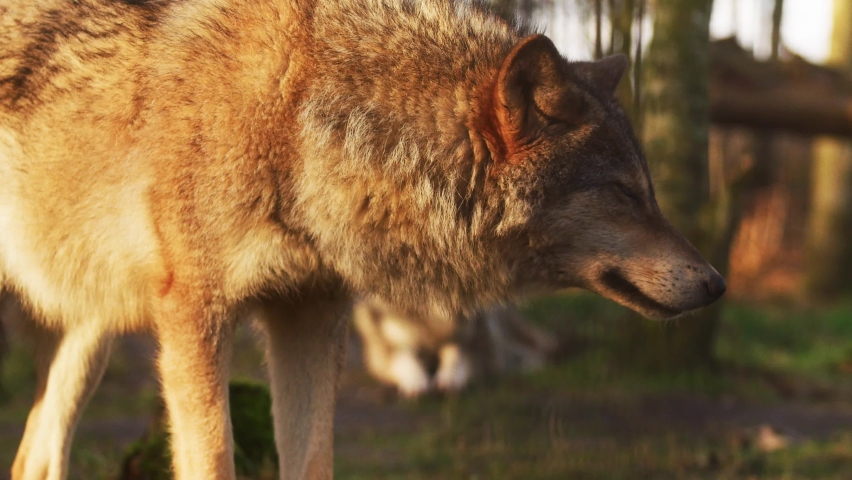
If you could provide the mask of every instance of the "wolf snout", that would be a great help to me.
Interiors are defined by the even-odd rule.
[[[719,299],[727,289],[725,279],[709,264],[688,263],[677,265],[666,265],[664,274],[658,270],[656,275],[649,275],[647,270],[613,267],[604,271],[599,280],[602,287],[597,291],[637,311],[650,318],[666,319],[707,306]]]
[[[703,283],[710,302],[714,301],[721,297],[725,292],[727,287],[725,279],[714,269],[711,268],[709,274]]]

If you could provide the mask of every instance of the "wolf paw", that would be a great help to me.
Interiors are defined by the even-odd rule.
[[[408,398],[412,398],[420,396],[425,393],[430,389],[430,380],[427,372],[424,367],[413,353],[406,351],[395,354],[391,364],[390,370],[400,394]]]
[[[455,344],[442,346],[439,356],[440,361],[439,368],[435,376],[436,385],[439,390],[447,392],[454,392],[462,390],[470,382],[473,372],[472,364],[468,356]]]

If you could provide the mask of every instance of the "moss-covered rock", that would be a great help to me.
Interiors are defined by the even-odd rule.
[[[231,382],[229,386],[230,405],[235,447],[235,465],[238,476],[247,479],[260,479],[275,478],[277,470],[277,459],[274,441],[274,434],[271,416],[271,397],[268,389],[265,385],[250,381],[240,380]],[[171,458],[164,406],[160,405],[146,434],[130,447],[123,462],[121,480],[168,480],[172,478],[171,469]]]

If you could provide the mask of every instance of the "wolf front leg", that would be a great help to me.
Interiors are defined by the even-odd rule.
[[[344,360],[351,303],[347,295],[339,291],[316,293],[302,297],[296,302],[280,301],[267,303],[259,316],[267,335],[267,357],[273,397],[273,412],[276,444],[279,460],[281,480],[330,479],[333,475],[333,420],[338,377]]]
[[[233,456],[233,445],[227,385],[233,326],[226,311],[215,307],[216,302],[210,300],[194,301],[191,296],[174,295],[162,309],[156,331],[160,344],[159,366],[164,398],[169,418],[174,471],[176,480],[202,479],[232,480],[236,477]]]
[[[68,460],[73,434],[83,410],[99,383],[108,362],[111,337],[97,322],[76,324],[63,331],[50,330],[28,320],[26,329],[34,345],[37,380],[34,404],[28,417],[24,434],[12,467],[12,480],[58,480],[67,476]]]

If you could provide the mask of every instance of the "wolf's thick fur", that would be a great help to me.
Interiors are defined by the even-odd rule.
[[[26,318],[34,335],[39,375],[37,394],[13,468],[13,479],[64,478],[71,436],[84,404],[99,381],[114,334],[149,328],[160,342],[159,367],[171,424],[176,478],[234,478],[226,380],[233,323],[252,315],[266,328],[281,478],[330,478],[334,392],[346,330],[344,319],[351,292],[378,295],[402,310],[415,312],[428,302],[450,312],[508,297],[526,288],[587,287],[654,317],[669,317],[710,303],[724,291],[724,281],[662,217],[656,205],[645,162],[612,93],[626,65],[621,56],[594,63],[567,63],[546,38],[508,24],[475,5],[447,0],[282,0],[118,1],[94,0],[27,2],[0,0],[0,291],[6,291],[2,315]]]
[[[467,318],[459,319],[437,313],[415,317],[399,313],[380,300],[372,299],[356,303],[353,314],[354,326],[362,341],[364,362],[368,371],[379,381],[394,386],[402,396],[417,397],[435,389],[444,392],[454,392],[463,389],[474,379],[515,371],[530,371],[543,367],[556,352],[559,345],[555,336],[527,322],[517,307],[510,305],[497,305],[479,311]]]

